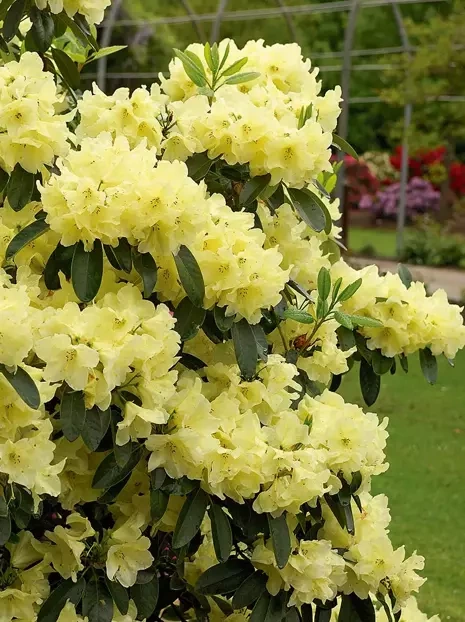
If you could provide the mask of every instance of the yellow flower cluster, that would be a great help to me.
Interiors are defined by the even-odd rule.
[[[227,314],[239,313],[254,323],[259,320],[261,308],[279,303],[281,291],[288,278],[288,271],[280,269],[282,257],[275,248],[264,249],[265,235],[253,226],[253,214],[232,212],[221,195],[208,195],[204,184],[197,184],[188,176],[185,164],[178,162],[156,162],[156,152],[147,148],[143,142],[131,150],[127,137],[119,136],[114,140],[108,132],[93,138],[84,138],[79,151],[71,151],[65,160],[59,161],[60,175],[53,175],[41,189],[43,207],[52,230],[62,236],[62,245],[69,246],[81,239],[89,249],[96,239],[117,247],[119,238],[125,237],[142,252],[150,252],[156,260],[160,274],[157,289],[168,300],[180,300],[182,294],[172,254],[177,252],[181,244],[187,245],[194,254],[202,270],[206,286],[205,306],[210,307],[216,303],[227,308]]]
[[[63,10],[71,17],[78,13],[84,16],[90,24],[98,24],[103,21],[105,9],[110,6],[112,0],[34,0],[37,7],[41,9],[49,8],[52,13],[57,14],[62,12]]]
[[[386,421],[380,426],[375,414],[365,415],[358,407],[347,404],[337,395],[327,392],[317,399],[305,397],[296,411],[290,409],[298,386],[293,379],[297,372],[296,368],[275,355],[259,373],[259,379],[249,382],[241,381],[237,367],[217,364],[204,370],[208,383],[202,383],[199,377],[191,372],[183,373],[178,382],[178,393],[165,405],[170,415],[167,426],[170,431],[161,430],[159,434],[149,436],[145,446],[152,452],[149,462],[149,471],[163,466],[170,476],[176,478],[204,479],[208,490],[220,498],[227,496],[239,502],[248,498],[254,498],[255,511],[281,514],[284,509],[296,513],[304,502],[314,500],[329,491],[337,492],[342,485],[335,475],[342,472],[349,482],[353,472],[360,471],[367,486],[371,475],[386,471],[383,449],[386,441]]]
[[[28,172],[35,173],[44,165],[52,164],[55,157],[65,155],[68,150],[68,141],[71,136],[66,123],[72,118],[73,113],[62,115],[57,113],[56,108],[61,102],[52,74],[43,70],[43,63],[38,54],[27,52],[17,61],[12,61],[0,67],[0,167],[10,173],[18,163]]]
[[[362,327],[360,331],[368,340],[367,344],[370,349],[379,348],[385,356],[392,357],[398,354],[410,354],[429,346],[434,355],[444,354],[448,359],[453,359],[459,350],[465,346],[465,330],[459,306],[449,304],[445,290],[437,290],[431,296],[427,295],[424,284],[415,282],[407,289],[398,275],[388,273],[384,276],[380,276],[375,265],[357,271],[341,260],[332,266],[331,273],[334,279],[342,277],[344,286],[362,277],[362,285],[353,297],[342,305],[343,310],[351,314],[366,316],[379,320],[383,324],[383,328]]]
[[[163,112],[168,100],[167,96],[161,95],[159,85],[152,85],[150,92],[145,88],[138,88],[131,94],[127,88],[120,88],[111,96],[104,94],[95,83],[92,92],[86,91],[78,105],[78,110],[80,114],[80,123],[76,130],[78,141],[85,137],[95,138],[103,132],[111,132],[113,138],[120,136],[126,136],[132,149],[146,138],[148,147],[156,149],[159,153],[163,137],[161,125],[158,119]]]
[[[139,393],[143,408],[128,403],[125,413],[129,420],[122,424],[122,429],[129,428],[123,436],[133,431],[137,437],[137,431],[143,422],[164,423],[167,416],[163,408],[163,403],[174,391],[177,374],[171,370],[179,347],[179,338],[174,329],[174,320],[165,306],[160,304],[154,312],[152,303],[142,300],[142,295],[136,287],[128,284],[120,288],[118,292],[105,295],[98,304],[86,307],[82,312],[76,303],[69,302],[61,309],[45,309],[43,322],[37,331],[34,349],[37,355],[45,365],[43,372],[45,380],[52,382],[66,382],[74,391],[85,391],[88,409],[96,405],[103,410],[109,407],[113,390],[118,387],[127,386]]]
[[[243,68],[244,72],[258,72],[261,76],[245,84],[222,86],[211,105],[206,96],[197,94],[197,88],[187,76],[179,59],[175,59],[170,65],[170,77],[166,79],[160,76],[163,90],[170,96],[176,124],[173,136],[168,139],[168,157],[185,159],[189,153],[208,151],[209,158],[222,157],[230,164],[249,163],[252,176],[270,173],[272,185],[282,180],[293,186],[300,186],[307,180],[314,178],[322,171],[329,170],[329,149],[339,113],[340,87],[320,97],[321,84],[316,79],[317,70],[309,73],[310,61],[302,59],[299,47],[295,44],[267,46],[261,41],[251,41],[240,51],[233,42],[225,40],[219,45],[220,55],[229,46],[228,66],[244,57],[248,59]],[[312,107],[312,113],[303,127],[299,127],[299,116],[302,108]],[[186,49],[203,57],[202,46],[193,44]]]

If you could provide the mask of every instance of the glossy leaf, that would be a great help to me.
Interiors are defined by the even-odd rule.
[[[143,284],[143,290],[144,298],[148,298],[152,293],[156,285],[157,279],[157,266],[153,256],[149,253],[143,253],[135,252],[134,257],[134,267],[141,277]]]
[[[10,241],[5,254],[5,259],[8,260],[12,258],[23,248],[49,230],[49,225],[43,220],[36,220],[23,229]]]
[[[71,578],[64,581],[60,581],[57,586],[52,591],[47,599],[42,606],[37,617],[37,622],[56,622],[58,619],[63,608],[68,600],[77,605],[81,600],[86,584],[85,579],[81,577],[75,584]]]
[[[252,329],[247,320],[243,319],[238,322],[235,322],[232,327],[232,335],[235,353],[237,362],[241,371],[242,376],[248,381],[252,380],[255,374],[258,358],[257,343]]]
[[[206,176],[214,162],[215,161],[209,158],[207,152],[201,152],[203,153],[198,153],[191,156],[186,160],[186,164],[188,169],[188,174],[194,181],[198,182],[202,180]]]
[[[55,27],[55,23],[52,16],[48,11],[40,10],[36,7],[32,6],[29,12],[29,16],[32,22],[31,35],[39,52],[44,53],[50,48],[54,35]]]
[[[107,489],[113,487],[126,478],[133,470],[139,461],[140,457],[140,450],[138,446],[136,446],[131,454],[131,456],[127,464],[122,469],[118,464],[115,457],[114,452],[112,452],[106,456],[97,468],[93,478],[92,487],[99,489]]]
[[[372,354],[372,366],[373,370],[376,374],[380,376],[388,373],[391,369],[394,362],[394,358],[387,357],[383,356],[379,350],[374,350]]]
[[[81,435],[86,423],[86,413],[84,397],[84,393],[80,391],[67,390],[63,395],[61,403],[60,419],[64,436],[71,442],[75,441]]]
[[[421,368],[424,376],[428,383],[432,385],[437,382],[438,370],[437,360],[429,348],[424,348],[419,351],[419,355]]]
[[[281,569],[285,567],[288,561],[291,551],[291,543],[289,531],[285,514],[281,514],[281,516],[274,518],[270,515],[268,515],[268,523],[275,556],[278,567]]]
[[[402,282],[405,286],[408,290],[409,289],[413,281],[413,277],[409,270],[405,265],[401,264],[399,264],[398,269],[398,274]]]
[[[336,134],[333,134],[333,144],[337,147],[342,151],[349,155],[358,160],[358,155],[354,148],[344,139]]]
[[[16,372],[14,373],[8,370],[6,366],[0,364],[0,371],[15,390],[19,396],[24,402],[26,405],[35,410],[39,408],[41,401],[38,389],[34,381],[26,371],[22,367],[17,367]]]
[[[253,567],[250,562],[236,558],[232,558],[225,562],[212,566],[203,573],[198,580],[195,587],[197,591],[204,595],[221,594],[228,594],[235,591],[254,571]]]
[[[211,523],[213,542],[216,556],[219,562],[226,562],[230,555],[233,543],[232,531],[229,519],[220,505],[211,503],[209,510],[209,515]]]
[[[80,74],[77,65],[73,61],[63,50],[56,48],[52,48],[52,55],[54,60],[61,75],[70,88],[77,89],[80,87]]]
[[[61,286],[59,275],[60,271],[69,279],[71,275],[71,268],[74,251],[75,246],[65,247],[59,243],[55,249],[51,254],[45,266],[43,275],[45,284],[48,289],[52,291],[59,290]]]
[[[87,583],[82,600],[82,614],[87,617],[89,622],[112,622],[113,616],[113,599],[106,585],[103,581],[93,580]]]
[[[105,576],[105,582],[108,590],[112,598],[114,603],[119,611],[122,615],[126,615],[128,613],[129,605],[129,595],[128,590],[116,581],[111,581]]]
[[[228,332],[231,328],[234,322],[235,317],[234,315],[230,316],[225,316],[225,307],[220,307],[216,305],[213,311],[214,318],[216,325],[221,332]]]
[[[150,494],[150,505],[151,517],[154,522],[159,521],[163,516],[168,506],[169,499],[169,495],[161,489],[151,489]]]
[[[6,189],[6,194],[9,204],[13,210],[17,212],[22,210],[27,204],[31,202],[35,186],[35,175],[26,171],[18,164],[17,164],[10,176]]]
[[[362,395],[367,406],[372,406],[377,400],[380,390],[381,382],[380,377],[373,370],[370,364],[366,360],[362,358],[360,365],[360,372],[359,376]]]
[[[2,32],[5,41],[9,42],[18,32],[20,23],[25,12],[28,3],[27,0],[15,0],[9,8],[4,18]]]
[[[254,177],[249,180],[244,186],[241,191],[239,196],[239,200],[240,204],[245,206],[249,205],[259,197],[262,192],[266,189],[270,182],[271,178],[271,174],[266,174],[266,175]]]
[[[206,314],[205,310],[193,304],[187,296],[179,304],[173,313],[176,320],[175,330],[179,333],[182,341],[187,341],[195,337],[205,320]]]
[[[209,501],[208,496],[202,489],[198,489],[189,494],[182,508],[177,521],[173,536],[173,547],[178,549],[189,543],[198,532],[202,521],[205,515]]]
[[[262,571],[256,571],[245,579],[235,592],[231,602],[234,609],[241,609],[246,607],[255,602],[266,589],[267,577]]]
[[[0,546],[4,546],[9,540],[11,535],[11,518],[7,513],[7,516],[0,516]]]
[[[157,606],[159,595],[159,583],[157,574],[155,573],[152,579],[147,583],[138,583],[131,587],[130,592],[131,597],[137,607],[138,619],[148,619],[154,612]]]
[[[174,257],[180,280],[183,287],[187,295],[193,304],[202,308],[205,295],[205,286],[202,274],[199,266],[194,256],[186,246],[181,245],[178,254]]]
[[[99,240],[95,240],[92,251],[87,252],[82,241],[78,242],[75,247],[72,262],[71,274],[73,287],[78,298],[83,302],[89,303],[93,300],[99,291],[103,275],[103,254],[102,245]]]
[[[108,245],[104,245],[106,255],[112,266],[116,269],[125,271],[126,273],[130,273],[132,268],[132,250],[127,238],[120,238],[117,246],[115,247]]]
[[[315,199],[315,196],[301,189],[289,188],[288,193],[294,207],[304,222],[318,233],[325,229],[326,219],[324,211]]]
[[[87,447],[92,451],[96,451],[107,432],[110,426],[111,412],[110,408],[104,411],[100,410],[96,405],[90,410],[86,410],[85,425],[81,432],[81,435]]]

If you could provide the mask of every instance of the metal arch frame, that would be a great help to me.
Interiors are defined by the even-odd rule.
[[[115,0],[111,7],[102,29],[101,41],[100,42],[102,47],[108,47],[110,43],[115,24],[122,5],[123,0]],[[97,83],[100,89],[104,91],[106,86],[107,72],[107,63],[108,59],[105,55],[97,61]]]
[[[216,41],[218,41],[221,29],[221,25],[223,17],[227,8],[228,0],[218,0],[218,7],[212,27],[211,31],[210,40],[211,45]]]
[[[284,13],[291,15],[305,15],[315,13],[322,13],[343,12],[351,9],[352,0],[337,0],[333,2],[325,2],[317,4],[310,4],[291,6],[286,5],[278,7],[274,7],[259,9],[250,9],[235,11],[223,11],[221,18],[228,21],[241,21],[253,19],[269,19],[283,16]],[[118,20],[115,24],[120,26],[141,25],[151,24],[155,25],[168,24],[181,24],[190,22],[191,18],[184,16],[172,16],[168,17],[163,17],[146,20]],[[192,20],[206,22],[215,22],[218,15],[218,11],[213,13],[197,14],[192,16]],[[365,8],[391,5],[392,0],[364,0],[362,7]],[[415,4],[447,2],[449,0],[395,0],[399,4]]]
[[[191,19],[191,21],[195,30],[200,41],[205,42],[206,40],[206,36],[203,27],[202,23],[196,19],[196,12],[192,8],[189,0],[181,0],[185,10]]]

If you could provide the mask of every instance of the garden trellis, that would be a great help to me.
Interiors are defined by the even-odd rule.
[[[189,0],[179,2],[181,15],[155,15],[148,20],[120,19],[119,16],[124,4],[123,0],[117,0],[112,6],[102,27],[102,44],[110,45],[114,28],[118,26],[129,27],[157,28],[162,25],[179,25],[192,23],[197,39],[204,42],[208,39],[212,42],[221,39],[221,28],[225,23],[247,21],[255,19],[265,20],[274,19],[283,19],[292,41],[298,41],[298,32],[293,19],[297,16],[309,16],[329,13],[348,12],[348,17],[344,39],[344,47],[340,51],[317,53],[312,54],[312,59],[342,59],[340,64],[320,67],[321,72],[341,72],[341,81],[343,96],[342,112],[339,123],[338,133],[343,138],[347,138],[350,104],[376,104],[382,101],[379,97],[363,97],[351,96],[350,90],[352,72],[380,71],[391,68],[389,64],[369,63],[353,66],[352,59],[358,57],[378,57],[386,55],[411,53],[414,49],[410,44],[400,8],[402,5],[439,3],[447,0],[345,0],[315,4],[310,3],[294,6],[286,4],[285,0],[276,0],[273,7],[234,10],[234,2],[230,0],[218,0],[217,11],[205,13],[196,13]],[[353,41],[361,9],[391,6],[401,45],[366,49],[353,49]],[[403,157],[401,169],[401,183],[400,202],[397,218],[397,248],[399,254],[402,250],[406,215],[406,192],[408,177],[409,139],[409,129],[412,119],[412,105],[407,101],[404,107],[403,150]],[[107,72],[107,57],[100,59],[97,74],[87,76],[92,79],[96,79],[101,89],[105,90],[107,78],[116,78],[122,80],[140,81],[157,79],[159,72],[155,70],[147,72]],[[344,170],[341,171],[336,192],[341,204],[343,236],[346,241],[349,224],[349,214],[344,205]],[[463,97],[451,95],[438,98],[443,102],[465,101]],[[209,34],[206,26],[210,27]]]

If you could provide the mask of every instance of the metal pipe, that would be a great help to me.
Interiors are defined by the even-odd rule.
[[[282,9],[283,18],[286,22],[290,35],[292,41],[297,41],[297,33],[293,19],[291,14],[286,11],[286,6],[283,0],[276,0],[277,5]]]
[[[101,47],[107,47],[110,45],[113,31],[123,0],[114,0],[114,1],[109,10],[108,16],[103,26],[102,31],[101,39],[100,41]],[[105,56],[97,60],[97,84],[102,91],[105,91],[106,85],[107,62],[108,58]]]
[[[401,257],[404,246],[404,234],[406,217],[407,190],[409,171],[409,130],[412,118],[412,104],[406,99],[404,110],[404,122],[402,148],[401,167],[400,193],[397,217],[397,229],[396,244],[397,256]],[[392,7],[399,33],[405,53],[411,58],[411,50],[409,38],[402,16],[400,9],[394,0],[392,0]],[[406,78],[408,82],[408,73]]]
[[[282,16],[283,12],[293,15],[297,14],[302,15],[317,13],[324,13],[341,12],[350,10],[351,4],[351,0],[340,0],[340,1],[320,3],[321,4],[309,4],[294,6],[287,6],[283,8],[276,8],[250,9],[238,11],[229,11],[224,13],[223,18],[228,21],[245,21],[253,19],[263,19],[276,18]],[[176,16],[162,17],[145,20],[120,20],[115,23],[122,26],[153,24],[180,24],[189,23],[193,20],[198,21],[214,22],[217,17],[217,12],[212,13],[197,14],[191,18],[184,16]],[[362,8],[374,7],[390,5],[392,0],[364,0]],[[427,2],[428,4],[440,2],[446,2],[449,0],[396,0],[400,4],[417,4]]]
[[[189,0],[181,0],[182,3],[186,12],[189,16],[192,22],[194,28],[196,32],[197,36],[201,42],[205,42],[206,38],[204,30],[201,22],[195,19],[196,15],[197,15],[191,6]]]
[[[214,22],[212,28],[210,38],[210,43],[212,44],[218,41],[220,35],[221,27],[222,20],[229,0],[219,0],[218,7]]]
[[[352,62],[350,52],[352,47],[360,4],[360,0],[352,0],[350,11],[344,37],[344,51],[341,84],[343,101],[338,126],[338,133],[343,139],[347,139],[348,128],[350,97],[350,86],[351,68]],[[337,158],[342,164],[338,177],[336,189],[336,195],[339,199],[340,203],[342,233],[341,234],[343,244],[347,245],[349,221],[349,211],[344,202],[345,179],[344,154],[339,151]]]

